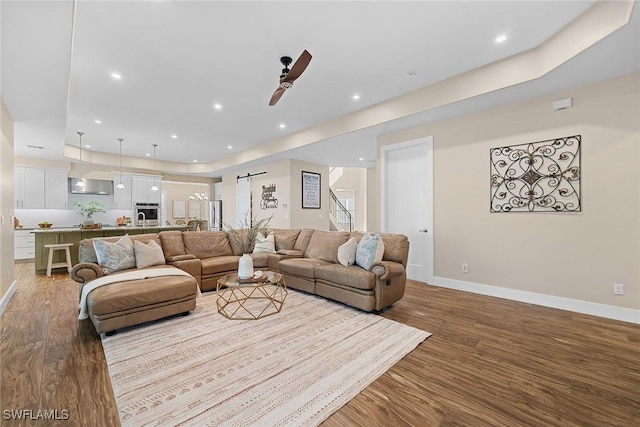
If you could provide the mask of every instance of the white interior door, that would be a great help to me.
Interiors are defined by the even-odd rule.
[[[426,282],[433,276],[433,138],[428,137],[383,147],[381,183],[382,194],[381,219],[383,231],[404,234],[409,238],[410,246],[407,269],[407,276],[411,279]]]

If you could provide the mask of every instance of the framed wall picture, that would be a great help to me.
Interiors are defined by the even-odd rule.
[[[302,208],[321,209],[321,175],[318,173],[302,171]]]
[[[173,200],[173,208],[172,217],[175,218],[185,218],[185,204],[184,200]]]

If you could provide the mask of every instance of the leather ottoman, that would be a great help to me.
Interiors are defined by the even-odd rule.
[[[198,286],[195,278],[188,276],[163,276],[158,277],[112,283],[95,289],[87,295],[87,305],[89,316],[98,333],[106,332],[109,336],[118,329],[143,323],[182,313],[186,315],[191,310],[195,309]],[[116,272],[111,276],[117,276]]]

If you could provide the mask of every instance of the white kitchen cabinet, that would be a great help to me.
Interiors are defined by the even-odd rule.
[[[45,208],[50,209],[68,209],[68,175],[66,171],[60,170],[61,171],[53,170],[45,170]]]
[[[161,203],[161,177],[155,177],[155,185],[160,189],[157,191],[152,191],[151,188],[154,184],[154,177],[150,176],[132,176],[131,181],[131,196],[133,204],[141,202],[148,203]]]
[[[45,207],[45,171],[41,169],[21,167],[14,168],[14,190],[15,208],[20,209],[41,209]]]
[[[67,171],[60,169],[45,169],[17,166],[14,170],[14,196],[16,209],[66,209],[68,202],[68,194]]]
[[[121,210],[133,210],[132,201],[132,181],[131,176],[127,175],[122,175],[122,181],[120,178],[120,174],[113,174],[114,188],[114,209]],[[120,182],[120,179],[125,187],[124,189],[118,189],[117,186]]]
[[[15,230],[14,235],[14,260],[35,259],[35,235],[29,230]]]

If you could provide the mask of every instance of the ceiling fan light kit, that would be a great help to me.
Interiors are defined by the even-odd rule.
[[[280,57],[280,60],[284,67],[280,76],[280,81],[278,87],[273,94],[268,105],[274,106],[279,100],[286,90],[291,88],[295,80],[300,77],[310,63],[312,56],[307,50],[304,50],[298,59],[289,70],[289,66],[292,62],[292,58],[287,56]]]

